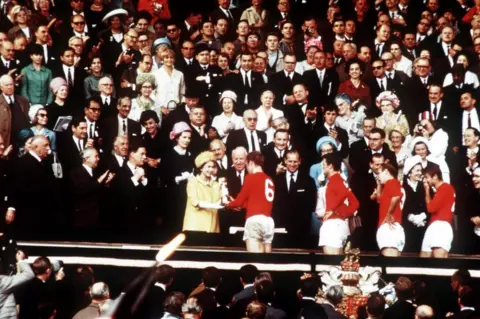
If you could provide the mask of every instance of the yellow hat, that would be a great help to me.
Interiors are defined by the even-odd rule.
[[[215,161],[216,159],[214,154],[213,153],[209,151],[207,151],[200,153],[195,159],[195,165],[197,168],[201,168],[204,164],[210,161],[216,162]]]

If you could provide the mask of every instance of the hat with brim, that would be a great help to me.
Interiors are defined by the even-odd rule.
[[[419,155],[415,155],[415,156],[410,157],[405,160],[403,171],[404,175],[406,176],[409,174],[413,167],[417,165],[422,163],[422,160],[420,156]]]
[[[201,168],[204,164],[211,161],[215,162],[216,160],[215,156],[212,152],[208,151],[207,151],[200,153],[195,159],[195,165],[197,168]]]
[[[111,18],[115,16],[119,16],[123,15],[128,16],[128,12],[124,9],[114,9],[108,13],[103,17],[102,22],[106,22]]]
[[[321,148],[323,145],[328,143],[332,145],[335,149],[335,151],[338,147],[338,145],[335,139],[329,136],[324,136],[317,141],[316,145],[316,149],[317,153],[320,153],[321,149]]]
[[[157,48],[161,45],[168,45],[166,46],[171,47],[171,41],[166,37],[163,37],[155,39],[152,45],[152,52],[155,52]]]

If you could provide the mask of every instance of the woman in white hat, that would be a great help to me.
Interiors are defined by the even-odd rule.
[[[443,180],[448,183],[450,182],[450,171],[446,161],[442,158],[435,157],[430,151],[430,147],[431,143],[426,138],[422,137],[415,137],[412,143],[413,145],[413,150],[412,155],[419,155],[422,160],[422,166],[424,170],[433,166],[438,166],[442,172]]]
[[[213,118],[212,125],[217,131],[220,137],[223,141],[225,143],[230,132],[238,129],[242,129],[244,126],[242,118],[235,113],[235,109],[237,101],[237,95],[232,91],[228,90],[223,92],[219,99],[220,105],[223,111],[220,115],[218,115]]]
[[[38,105],[32,105],[29,110],[28,114],[32,125],[34,125],[30,128],[34,135],[41,135],[45,136],[49,139],[50,143],[50,147],[53,152],[57,151],[56,150],[56,135],[54,131],[48,129],[46,126],[48,122],[48,113],[45,107],[42,105],[36,104]]]
[[[400,100],[394,92],[388,91],[383,91],[376,99],[376,106],[381,109],[382,115],[376,118],[376,126],[384,130],[388,138],[388,136],[390,131],[396,126],[402,126],[407,133],[407,135],[410,134],[409,129],[409,125],[407,121],[406,117],[401,111],[397,111],[400,105]],[[385,141],[390,144],[389,140]]]
[[[220,185],[215,179],[213,174],[216,166],[216,160],[215,155],[211,152],[207,151],[199,154],[195,160],[195,165],[200,174],[188,180],[187,189],[187,201],[183,226],[183,231],[200,231],[210,233],[219,233],[220,229],[219,224],[218,209],[224,208],[220,205],[221,199],[221,189]]]
[[[406,160],[403,169],[404,178],[403,181],[403,187],[405,191],[405,198],[402,219],[402,225],[404,228],[406,240],[404,251],[414,253],[420,253],[422,241],[426,230],[426,226],[428,223],[428,217],[425,199],[425,190],[423,186],[423,173],[422,160],[420,156],[416,155],[411,157]]]

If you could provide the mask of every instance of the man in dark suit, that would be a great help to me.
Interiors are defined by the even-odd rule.
[[[99,118],[101,117],[102,113],[101,102],[101,98],[97,96],[89,98],[86,102],[84,110],[85,118],[87,126],[87,139],[93,140],[93,145],[98,151],[102,151],[102,146],[103,140],[100,134]]]
[[[136,87],[136,80],[137,76],[141,73],[150,73],[152,68],[152,62],[153,64],[152,56],[148,55],[142,55],[141,59],[139,62],[138,68],[131,67],[125,70],[121,76],[120,87],[117,92],[120,92],[119,96],[128,96],[131,98],[135,98],[137,94]],[[112,104],[114,109],[116,104]]]
[[[42,237],[37,231],[33,231],[38,229],[47,230],[52,226],[51,221],[55,220],[58,207],[58,197],[56,184],[51,165],[46,160],[50,151],[50,144],[47,138],[43,136],[36,136],[32,139],[30,151],[15,162],[13,181],[14,197],[13,202],[17,212],[19,230],[21,230],[23,238],[30,237]]]
[[[371,99],[374,102],[379,94],[385,91],[394,91],[395,89],[393,80],[388,78],[385,73],[385,62],[378,58],[373,60],[372,65],[372,69],[374,77],[367,84],[370,89]],[[368,115],[377,117],[381,115],[381,111],[377,107],[373,106],[368,111]]]
[[[194,63],[196,63],[194,56],[195,45],[193,41],[188,39],[183,42],[181,48],[181,56],[177,56],[176,60],[175,61],[175,68],[182,72],[185,75],[190,74]]]
[[[234,91],[237,95],[237,102],[236,111],[241,114],[244,110],[252,108],[255,109],[258,107],[260,100],[260,96],[263,91],[265,83],[262,74],[252,71],[253,61],[253,55],[250,53],[242,53],[240,56],[240,73],[230,73],[226,79],[226,88]]]
[[[409,31],[407,30],[404,34],[402,42],[403,44],[403,55],[405,56],[413,62],[416,58],[420,56],[420,50],[417,46],[416,37],[416,35],[414,31]]]
[[[243,114],[243,119],[245,127],[242,129],[232,131],[228,136],[226,145],[229,152],[240,146],[244,147],[248,152],[257,151],[263,152],[264,148],[266,145],[266,136],[265,132],[260,131],[256,130],[257,120],[257,115],[256,111],[249,109],[251,110],[246,110]]]
[[[286,153],[289,149],[289,132],[285,129],[277,129],[274,134],[273,141],[267,145],[264,151],[264,172],[268,175],[273,179],[278,175],[285,172],[286,168],[284,165],[284,160]]]
[[[314,277],[310,277],[302,280],[300,293],[302,298],[300,302],[300,309],[301,309],[297,318],[307,318],[305,319],[314,318],[320,319],[324,318],[328,318],[326,313],[321,304],[317,303],[315,300],[319,287],[319,279]]]
[[[208,130],[206,122],[206,113],[205,109],[201,106],[197,105],[190,110],[189,119],[189,125],[192,130],[191,141],[189,149],[192,155],[194,159],[200,153],[209,149]]]
[[[255,297],[254,286],[255,279],[258,274],[258,269],[253,265],[248,264],[240,267],[240,281],[243,287],[241,291],[235,294],[232,299],[232,303],[230,309],[233,318],[240,318],[244,317],[245,311],[247,306],[249,302],[254,300]]]
[[[321,51],[315,53],[314,59],[315,69],[304,72],[303,78],[310,94],[309,95],[309,105],[320,108],[332,102],[338,89],[339,83],[338,76],[334,69],[326,70],[326,54]]]
[[[126,232],[127,236],[139,232],[140,227],[151,225],[149,216],[155,212],[149,212],[147,185],[148,183],[145,170],[143,167],[146,159],[146,149],[137,142],[132,141],[129,145],[129,152],[128,159],[125,164],[121,167],[112,183],[112,190],[117,199],[116,222],[118,222],[118,228]]]
[[[111,172],[107,171],[100,175],[95,172],[99,162],[99,154],[96,149],[89,147],[84,150],[82,154],[84,164],[71,170],[69,174],[69,178],[72,194],[73,227],[78,230],[87,230],[91,231],[99,226],[100,208],[100,200],[103,193],[103,186],[108,185],[114,176]]]
[[[131,109],[131,102],[130,98],[126,97],[122,97],[117,101],[117,106],[118,114],[109,118],[105,119],[101,124],[101,136],[103,137],[105,150],[104,150],[107,154],[111,151],[114,139],[118,136],[127,136],[132,143],[132,139],[141,139],[141,127],[139,123],[128,118],[129,113]]]
[[[221,18],[226,19],[228,24],[227,36],[225,40],[232,41],[234,40],[236,36],[235,32],[236,28],[236,22],[239,18],[238,15],[237,10],[230,10],[230,6],[231,0],[218,0],[218,7],[213,11],[212,11],[210,15],[211,21],[216,21]]]
[[[213,315],[215,310],[217,306],[217,302],[215,296],[215,291],[218,287],[222,279],[220,272],[217,268],[213,267],[206,267],[202,272],[202,281],[204,288],[201,292],[194,294],[192,293],[191,297],[196,297],[200,306],[201,306],[203,310],[202,314],[202,318],[211,319],[216,319]]]
[[[67,131],[61,136],[59,136],[58,146],[58,155],[64,172],[67,174],[73,169],[82,165],[82,153],[86,148],[93,147],[94,141],[93,139],[87,139],[87,121],[85,117],[83,118],[73,118],[70,124],[71,129],[71,133]]]
[[[391,27],[388,25],[384,24],[377,28],[376,32],[376,36],[373,42],[370,47],[371,48],[372,56],[379,59],[384,52],[388,52],[389,45],[389,41],[391,36]]]
[[[226,175],[226,179],[229,195],[235,198],[239,194],[244,182],[246,174],[247,174],[246,163],[247,152],[245,148],[240,146],[236,148],[228,153],[231,157],[232,166],[228,168]],[[224,214],[220,214],[220,223],[221,233],[227,233],[230,226],[243,227],[245,220],[245,209],[242,209],[233,213],[228,211]]]
[[[134,68],[134,69],[138,67],[138,63],[141,59],[141,55],[139,51],[135,49],[136,44],[138,39],[138,33],[134,29],[130,29],[124,36],[123,43],[119,46],[110,46],[108,51],[101,53],[105,58],[104,65],[104,69],[110,72],[115,78],[123,73],[123,71],[129,68]]]
[[[67,103],[70,101],[74,103],[74,105],[81,104],[84,99],[84,92],[83,88],[85,75],[84,71],[74,66],[74,50],[67,47],[60,51],[60,57],[61,63],[56,67],[52,70],[52,78],[60,77],[66,80],[69,88],[69,93]],[[80,112],[80,110],[73,110],[74,114],[76,112]]]
[[[341,286],[337,285],[336,286],[332,286],[327,290],[326,294],[326,298],[328,302],[321,305],[324,310],[326,313],[328,318],[337,319],[346,319],[346,317],[336,310],[336,307],[341,303],[344,296],[343,289]]]
[[[301,160],[299,153],[295,150],[291,150],[286,152],[284,163],[286,170],[275,177],[276,194],[273,205],[272,214],[276,226],[286,228],[288,233],[288,243],[296,248],[304,248],[310,244],[309,239],[305,234],[306,230],[310,229],[311,213],[315,210],[316,196],[316,188],[314,180],[308,174],[305,170],[300,170]]]
[[[296,58],[294,54],[287,53],[284,56],[283,66],[284,64],[284,70],[275,73],[270,75],[268,85],[275,94],[275,102],[274,102],[276,106],[289,105],[294,104],[295,100],[292,93],[293,91],[293,87],[297,84],[303,83],[302,77],[299,73],[295,72]]]
[[[7,40],[4,40],[0,52],[1,53],[0,60],[0,76],[8,73],[15,69],[15,75],[12,71],[12,76],[18,76],[20,73],[20,65],[15,58],[15,55],[13,43]]]
[[[161,318],[164,312],[164,302],[167,296],[167,291],[173,282],[175,274],[175,269],[171,266],[165,264],[155,268],[154,274],[155,278],[155,282],[148,293],[142,306],[144,309],[141,310],[141,312],[145,311],[149,313],[145,317],[152,318]]]
[[[287,21],[296,21],[293,10],[291,10],[291,5],[290,0],[276,0],[271,2],[276,4],[276,7],[270,9],[271,14],[270,19],[270,24],[272,29],[279,30],[282,24]]]
[[[432,119],[435,120],[437,126],[442,128],[444,130],[449,134],[455,134],[455,127],[459,125],[455,121],[455,116],[459,113],[454,106],[458,105],[459,101],[455,101],[451,102],[452,104],[448,105],[448,101],[444,100],[443,86],[436,84],[431,84],[428,89],[428,104],[419,105],[420,109],[419,113],[427,111],[432,115]]]
[[[405,96],[406,103],[402,102],[402,108],[406,115],[409,122],[416,122],[418,117],[418,113],[422,111],[422,105],[425,105],[429,103],[429,88],[431,85],[436,83],[436,79],[431,75],[431,64],[429,60],[424,58],[419,58],[414,66],[414,72],[415,72],[407,83],[405,90],[409,94]],[[407,105],[411,107],[404,107]]]
[[[383,317],[384,319],[403,318],[414,318],[416,307],[412,304],[411,299],[413,297],[412,284],[408,278],[404,277],[399,277],[395,284],[395,289],[397,300],[395,303],[385,310]]]
[[[210,151],[215,154],[218,171],[217,176],[220,177],[226,177],[227,173],[227,170],[230,168],[231,164],[231,159],[227,156],[226,151],[226,147],[224,143],[219,139],[215,139],[210,142],[209,147]]]
[[[49,35],[49,31],[47,25],[40,24],[34,31],[36,43],[42,46],[44,50],[44,56],[43,62],[48,68],[52,69],[58,61],[58,56],[56,51],[54,47],[48,44],[50,36]]]
[[[337,116],[337,109],[336,105],[330,105],[325,108],[323,125],[317,125],[315,135],[317,140],[324,136],[330,136],[337,141],[338,148],[337,148],[343,158],[345,158],[348,156],[349,152],[348,133],[343,129],[335,125],[335,121]]]

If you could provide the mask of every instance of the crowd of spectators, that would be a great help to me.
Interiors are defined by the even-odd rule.
[[[227,283],[236,276],[235,272],[226,273],[212,266],[202,269],[200,278],[195,279],[191,282],[177,275],[174,268],[166,264],[147,270],[147,280],[139,282],[139,288],[128,285],[121,294],[112,294],[107,283],[96,280],[94,270],[88,266],[79,266],[66,273],[61,262],[52,262],[46,257],[39,257],[30,264],[25,260],[26,255],[19,250],[16,257],[18,269],[9,274],[1,276],[0,314],[4,318],[50,319],[55,318],[94,319],[98,318],[207,319],[235,319],[274,319],[293,318],[316,319],[344,319],[345,309],[356,303],[345,302],[349,295],[341,285],[328,285],[315,275],[304,275],[298,281],[282,288],[287,290],[288,299],[281,302],[276,296],[276,292],[287,293],[278,289],[274,273],[259,272],[254,265],[246,264],[239,269],[239,286]],[[366,319],[381,318],[417,319],[440,318],[480,318],[478,310],[479,301],[474,281],[468,270],[460,269],[451,276],[451,287],[445,287],[447,297],[433,292],[440,286],[433,287],[420,280],[413,281],[402,275],[392,283],[380,282],[378,287],[372,290],[352,315],[356,318]],[[193,290],[183,291],[172,289],[176,281],[181,281]]]
[[[273,203],[272,215],[276,228],[285,228],[292,247],[317,247],[323,221],[336,220],[339,238],[319,241],[326,251],[341,251],[349,235],[353,245],[367,251],[379,250],[392,257],[404,251],[434,257],[448,257],[448,252],[477,253],[480,248],[480,214],[478,205],[480,182],[479,149],[480,1],[463,0],[329,0],[217,0],[200,1],[92,0],[6,0],[0,4],[0,210],[14,216],[20,238],[54,237],[59,229],[79,235],[80,240],[94,240],[95,234],[113,232],[122,235],[122,240],[141,240],[153,233],[172,235],[185,230],[227,234],[230,226],[244,226],[245,210],[224,208],[226,203],[238,196],[248,172],[247,154],[258,150],[263,156],[263,170],[275,183],[264,190]],[[347,215],[332,203],[333,184],[328,181],[338,173],[358,201]],[[321,161],[329,152],[341,157],[341,163],[332,158]]]

